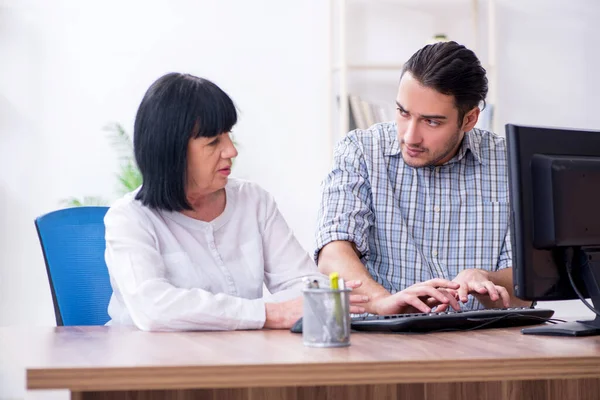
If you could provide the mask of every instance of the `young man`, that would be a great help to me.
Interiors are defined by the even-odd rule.
[[[397,110],[395,123],[379,123],[366,130],[351,131],[336,147],[332,172],[324,179],[315,257],[322,272],[337,271],[345,278],[364,282],[357,292],[370,296],[366,311],[382,314],[413,312],[415,308],[426,313],[438,303],[439,293],[462,302],[466,308],[521,306],[527,304],[513,296],[507,170],[504,139],[492,133],[474,128],[488,91],[486,72],[473,52],[453,41],[425,46],[414,54],[403,67],[396,102]],[[456,284],[456,290],[446,283],[450,280]],[[446,303],[439,306],[438,311],[449,307]]]

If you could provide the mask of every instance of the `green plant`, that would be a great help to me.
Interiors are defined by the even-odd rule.
[[[109,132],[108,136],[111,142],[112,147],[116,150],[120,164],[117,176],[118,182],[116,191],[118,195],[123,195],[134,190],[142,184],[142,176],[134,160],[132,139],[120,123],[111,123],[102,129]],[[63,205],[69,207],[73,207],[99,205],[108,205],[109,201],[99,196],[85,196],[81,198],[72,197],[62,200]]]
[[[142,183],[142,176],[134,160],[132,139],[127,133],[121,125],[117,123],[113,123],[103,128],[112,134],[108,136],[111,138],[113,147],[117,150],[120,163],[120,170],[118,176],[118,194],[123,195],[132,191],[139,187]]]

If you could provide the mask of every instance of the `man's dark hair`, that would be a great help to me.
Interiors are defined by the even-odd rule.
[[[458,125],[462,125],[463,119],[466,113],[481,104],[484,109],[486,104],[485,100],[488,90],[488,82],[485,71],[474,52],[453,41],[427,45],[412,55],[408,61],[403,67],[401,77],[406,72],[410,72],[412,76],[424,86],[432,88],[443,94],[454,96],[459,118]]]
[[[187,177],[187,152],[189,139],[204,137],[213,137],[230,131],[237,121],[237,113],[233,102],[229,96],[211,81],[187,74],[170,73],[161,77],[152,84],[145,94],[138,109],[134,126],[134,155],[143,179],[143,185],[135,197],[150,208],[172,211],[188,210],[193,209],[186,198],[185,189]]]

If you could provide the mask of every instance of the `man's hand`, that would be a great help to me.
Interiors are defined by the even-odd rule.
[[[460,285],[457,291],[459,300],[465,304],[468,300],[468,295],[472,294],[482,303],[487,307],[495,302],[500,301],[504,307],[510,307],[510,296],[505,287],[493,283],[490,279],[489,272],[481,269],[464,269],[452,280]],[[440,305],[437,311],[444,311],[448,305]]]
[[[458,311],[460,308],[456,298],[456,291],[460,286],[458,283],[439,278],[435,278],[424,282],[418,283],[392,295],[381,297],[373,302],[373,308],[376,314],[384,315],[389,314],[396,314],[418,312],[428,313],[431,312],[431,307],[439,305],[451,306]]]
[[[266,318],[264,328],[269,329],[289,329],[303,314],[303,297],[301,296],[291,300],[278,303],[266,303],[265,308]],[[350,294],[349,298],[350,308],[350,313],[360,314],[365,312],[364,303],[369,302],[369,297],[361,294]],[[362,284],[360,280],[346,281],[346,288],[351,289],[359,288]]]
[[[369,297],[365,295],[359,294],[350,294],[349,297],[350,309],[350,313],[361,314],[367,311],[365,310],[364,304],[369,302]],[[354,290],[362,286],[362,281],[358,280],[352,280],[345,283],[346,288]]]
[[[378,299],[389,296],[389,292],[374,280],[360,260],[360,256],[356,249],[354,243],[346,241],[334,241],[323,247],[319,253],[318,260],[319,271],[327,276],[332,272],[338,272],[346,281],[346,287],[354,289],[350,298],[350,303],[356,303],[352,298],[359,295],[368,296],[369,300],[365,303],[357,304],[356,307],[360,307],[363,311],[355,312],[360,313],[364,312],[375,313],[373,305]],[[358,281],[363,282],[358,286],[352,286],[352,281]]]

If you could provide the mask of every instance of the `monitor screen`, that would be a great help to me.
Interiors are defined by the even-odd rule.
[[[595,304],[595,310],[600,311],[599,285],[600,279],[600,132],[514,125],[508,124],[506,128],[507,150],[511,212],[514,293],[517,297],[527,300],[562,300],[591,297]]]

